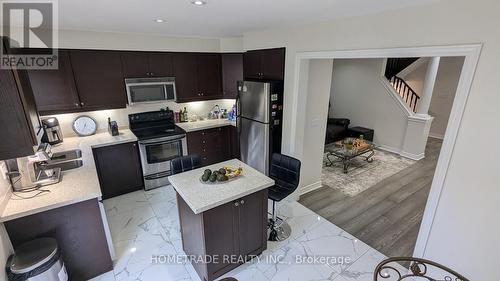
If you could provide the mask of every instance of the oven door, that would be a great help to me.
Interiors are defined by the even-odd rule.
[[[169,184],[167,178],[170,174],[170,163],[172,159],[179,157],[185,154],[185,147],[186,143],[185,139],[185,135],[180,135],[182,136],[169,137],[158,139],[139,141],[139,145],[141,158],[141,164],[144,172],[145,184],[146,189],[149,189]]]

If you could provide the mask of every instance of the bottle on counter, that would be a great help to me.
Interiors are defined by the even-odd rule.
[[[184,122],[184,115],[182,109],[181,109],[178,114],[179,114],[179,122]]]
[[[186,107],[184,107],[183,116],[183,118],[184,122],[188,122],[189,118],[188,120],[188,113]]]

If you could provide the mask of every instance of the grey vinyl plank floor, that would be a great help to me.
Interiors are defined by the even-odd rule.
[[[391,176],[384,179],[375,185],[355,196],[349,197],[337,190],[325,185],[318,189],[301,196],[299,202],[369,245],[389,257],[402,256],[412,256],[424,210],[442,144],[441,140],[429,138],[426,149],[426,157],[410,166]]]

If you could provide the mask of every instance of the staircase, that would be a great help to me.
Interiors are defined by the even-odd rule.
[[[403,100],[410,108],[415,113],[417,109],[417,103],[420,98],[412,88],[401,78],[396,75],[420,58],[389,58],[386,65],[385,76],[389,81],[394,88],[396,92],[400,95]]]

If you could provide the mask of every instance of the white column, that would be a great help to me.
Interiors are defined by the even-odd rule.
[[[417,105],[417,114],[422,115],[428,115],[429,108],[431,103],[432,96],[439,67],[440,57],[432,57],[428,65],[424,81],[423,82],[423,86],[421,95]]]

